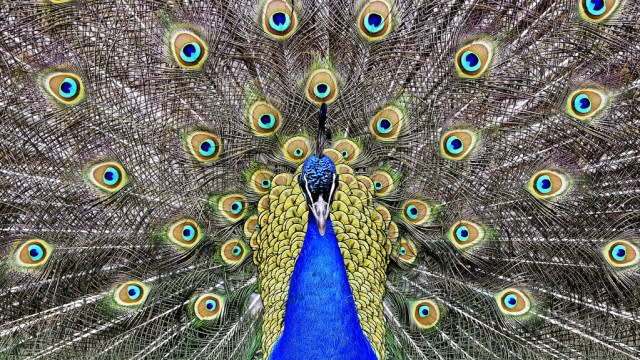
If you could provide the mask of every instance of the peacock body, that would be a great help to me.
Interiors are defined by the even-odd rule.
[[[0,250],[0,358],[57,359],[553,359],[640,359],[640,112],[640,4],[630,0],[490,0],[408,1],[380,0],[147,1],[37,0],[0,3]]]

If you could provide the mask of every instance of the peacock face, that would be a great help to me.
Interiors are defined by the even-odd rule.
[[[327,220],[335,192],[338,185],[338,175],[334,164],[328,156],[320,156],[312,155],[305,160],[302,171],[298,180],[300,186],[306,199],[309,208],[313,215],[321,235],[324,235]]]

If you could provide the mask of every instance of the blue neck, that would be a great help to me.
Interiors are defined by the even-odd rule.
[[[287,299],[283,333],[272,351],[271,360],[308,359],[375,360],[377,358],[359,323],[356,307],[348,280],[346,271],[331,221],[328,219],[324,236],[320,234],[313,217],[310,213],[309,222],[302,249],[294,267]]]

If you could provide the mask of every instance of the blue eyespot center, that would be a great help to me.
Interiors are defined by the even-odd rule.
[[[199,151],[201,155],[208,157],[213,156],[216,150],[216,145],[214,141],[210,139],[206,139],[208,140],[203,141],[200,145]]]
[[[78,91],[78,85],[77,81],[72,78],[68,77],[63,80],[64,81],[60,84],[59,91],[60,96],[66,99],[70,99],[77,95]]]
[[[284,32],[290,27],[291,23],[291,19],[289,15],[283,12],[276,12],[270,16],[269,21],[269,25],[274,31],[279,32]]]
[[[377,121],[377,129],[379,133],[385,134],[389,133],[393,130],[391,121],[385,118],[383,118]]]
[[[592,103],[590,98],[585,94],[580,94],[575,98],[574,103],[574,107],[577,112],[581,114],[585,114],[590,112],[592,108]]]
[[[516,295],[512,294],[508,294],[510,295],[505,296],[503,302],[506,307],[510,309],[512,309],[516,307],[518,301]]]
[[[44,250],[41,245],[35,244],[33,244],[28,247],[29,256],[32,261],[36,261],[41,260],[44,256]]]
[[[234,201],[231,206],[231,210],[232,214],[236,215],[240,213],[242,211],[243,207],[243,203],[240,201]]]
[[[202,51],[201,47],[197,42],[192,42],[183,46],[181,51],[180,56],[182,60],[188,63],[192,63],[196,62],[200,59]]]
[[[194,227],[191,225],[186,225],[183,227],[182,236],[185,241],[190,241],[194,239],[196,235],[196,231]]]
[[[120,176],[119,172],[116,168],[112,167],[108,167],[105,171],[103,175],[103,180],[106,185],[111,186],[117,184],[120,178]]]
[[[383,186],[383,184],[379,181],[375,181],[374,184],[374,188],[377,190],[381,190]]]
[[[262,188],[267,189],[271,187],[271,180],[267,179],[263,179],[265,180],[262,180],[261,185]]]
[[[314,88],[314,92],[315,96],[321,99],[323,99],[329,96],[330,94],[330,86],[324,83],[318,83]]]
[[[627,252],[626,247],[625,245],[620,244],[615,246],[614,246],[611,251],[612,256],[615,260],[620,262],[625,260]]]
[[[264,129],[270,129],[274,127],[276,122],[275,116],[271,114],[263,114],[258,118],[260,119],[259,124],[260,127]]]
[[[547,194],[551,192],[552,188],[552,183],[550,178],[548,175],[544,175],[539,177],[536,181],[536,190],[541,193],[543,194]]]
[[[216,309],[217,307],[217,303],[215,300],[211,299],[210,299],[205,302],[205,306],[207,310],[212,311]]]
[[[464,148],[463,142],[456,136],[454,135],[448,138],[446,142],[446,151],[451,154],[456,155],[457,155],[463,152]]]
[[[607,9],[606,4],[604,0],[587,0],[587,11],[592,15],[597,16],[601,15],[606,12]]]
[[[402,245],[399,249],[399,254],[402,256],[406,255],[407,251],[405,247],[403,246]]]
[[[474,72],[478,70],[482,66],[480,58],[476,54],[471,51],[468,50],[463,53],[461,60],[461,62],[463,69],[469,72]]]
[[[343,151],[341,155],[342,155],[343,158],[347,159],[349,156],[349,152],[347,151]]]
[[[300,157],[303,155],[303,150],[300,148],[296,148],[294,151],[294,156],[299,158]]]
[[[372,12],[366,15],[364,19],[364,25],[366,30],[370,33],[374,34],[379,32],[383,30],[384,26],[384,17],[378,13]]]
[[[430,307],[427,305],[423,305],[419,307],[418,312],[418,313],[421,318],[425,318],[429,316],[430,312]]]
[[[240,256],[242,252],[242,248],[238,245],[235,245],[232,249],[232,255],[236,256]]]
[[[468,227],[463,225],[464,226],[461,226],[456,229],[456,238],[460,241],[467,241],[469,238],[469,231]]]
[[[135,285],[129,285],[127,288],[127,293],[128,297],[132,300],[135,300],[139,298],[141,294],[141,290],[139,286]]]
[[[416,206],[414,205],[409,205],[406,210],[406,214],[409,218],[413,220],[417,219],[419,212]]]

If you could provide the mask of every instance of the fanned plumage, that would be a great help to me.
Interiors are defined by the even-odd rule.
[[[287,358],[313,358],[327,338],[334,350],[354,345],[364,358],[395,359],[545,359],[556,358],[615,359],[640,358],[640,65],[640,4],[630,0],[447,1],[399,0],[128,1],[36,0],[0,3],[0,303],[0,358],[159,359],[163,358],[278,359],[295,344],[307,354],[286,354]],[[323,324],[321,338],[282,337],[288,321],[297,321],[296,328],[319,323],[318,305],[355,322],[345,331],[339,322]],[[318,304],[317,292],[341,289],[341,273],[318,282],[308,265],[322,260],[343,266],[352,294]],[[299,255],[310,237],[337,246],[342,256]],[[320,286],[313,291],[288,293],[293,281],[309,281]]]

